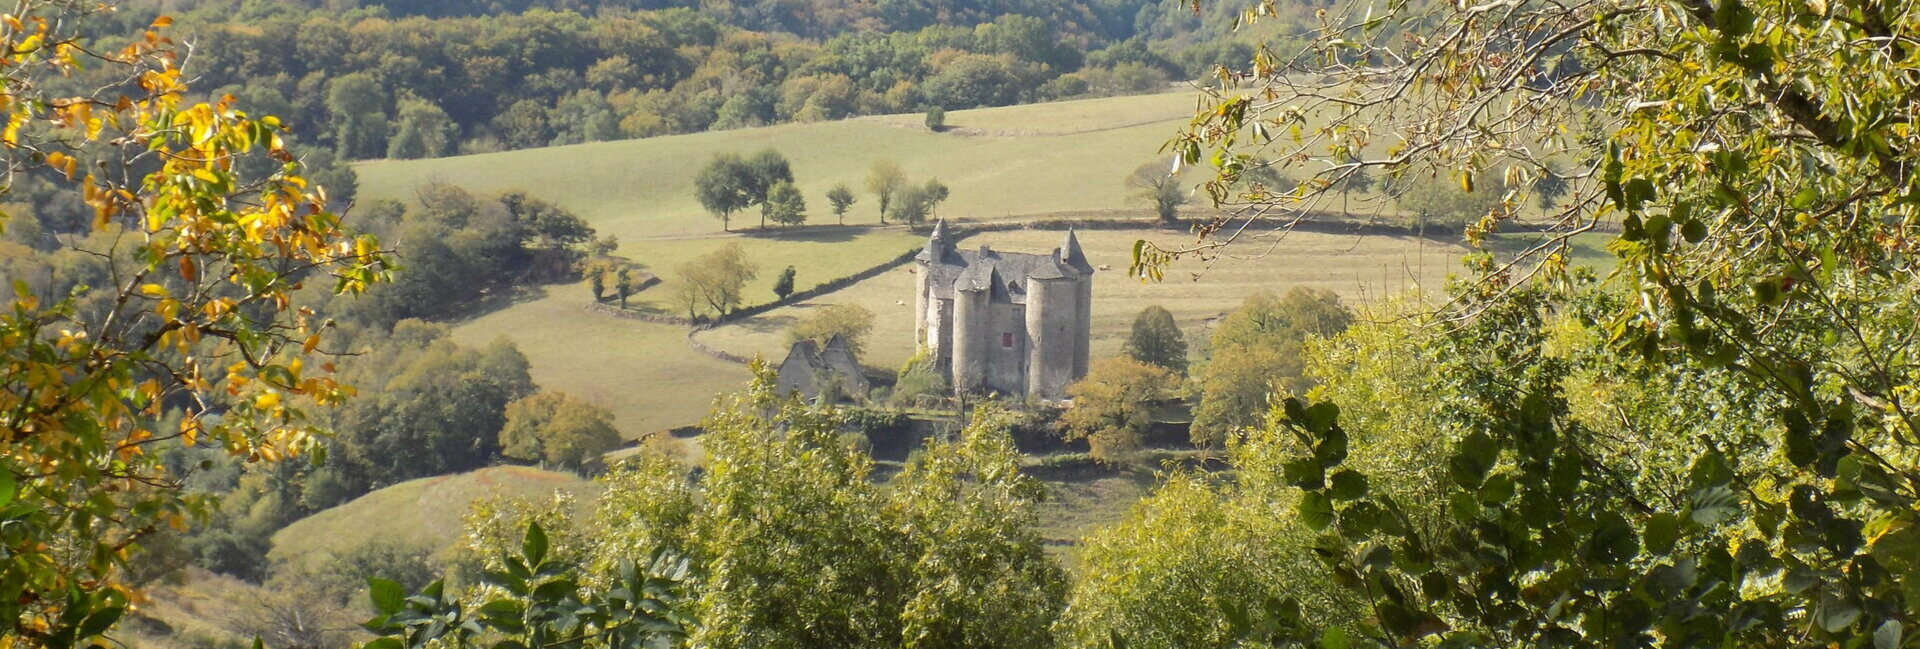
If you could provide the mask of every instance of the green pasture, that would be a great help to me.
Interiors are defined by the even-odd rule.
[[[861,196],[846,218],[849,224],[877,224],[877,206],[862,184],[875,159],[897,161],[913,182],[937,177],[951,188],[951,199],[939,209],[945,216],[984,219],[1063,211],[1114,209],[1128,206],[1124,179],[1137,166],[1160,157],[1159,147],[1173,136],[1194,101],[1190,92],[955,112],[952,122],[1027,134],[1021,137],[971,136],[956,132],[938,133],[898,121],[919,116],[843,120],[534,149],[427,160],[362,162],[358,164],[360,197],[411,200],[418,185],[440,180],[486,194],[516,187],[562,204],[590,221],[600,231],[630,242],[650,238],[721,233],[721,221],[702,209],[694,198],[692,181],[700,166],[717,153],[778,149],[791,160],[797,183],[807,198],[811,223],[835,222],[824,195],[835,184],[846,183]],[[733,215],[734,230],[758,228],[757,210]],[[1048,129],[1073,130],[1069,134],[1047,135]]]
[[[465,344],[482,344],[501,336],[513,341],[530,362],[532,377],[541,388],[569,393],[609,408],[616,416],[616,426],[630,439],[658,430],[696,423],[706,414],[713,396],[742,387],[748,378],[746,368],[700,354],[686,345],[684,327],[617,318],[583,310],[589,300],[589,289],[584,283],[546,287],[543,295],[456,325],[454,338]]]
[[[589,504],[599,487],[573,474],[513,466],[497,466],[460,474],[417,479],[380,489],[342,505],[315,514],[283,528],[273,536],[269,557],[277,561],[320,560],[374,541],[391,542],[407,546],[440,550],[451,547],[464,531],[464,518],[475,501],[498,496],[519,497],[540,502],[559,490],[575,494],[582,506]]]

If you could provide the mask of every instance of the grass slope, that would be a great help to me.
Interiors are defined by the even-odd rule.
[[[872,223],[878,220],[877,206],[861,185],[874,159],[896,160],[914,182],[936,176],[953,189],[943,214],[979,218],[1058,211],[1118,208],[1127,204],[1122,180],[1137,166],[1160,156],[1158,150],[1194,105],[1191,90],[1158,95],[1096,99],[950,113],[948,122],[959,130],[935,134],[913,124],[918,115],[787,125],[412,161],[371,161],[358,164],[360,197],[410,200],[417,186],[436,179],[485,193],[521,187],[573,210],[602,231],[628,241],[665,236],[720,233],[721,221],[705,212],[693,197],[693,179],[699,167],[718,152],[748,153],[771,146],[788,156],[815,223],[832,221],[824,193],[839,182],[855,188],[861,199],[848,216],[848,223]],[[734,215],[735,229],[758,225],[757,212]],[[966,136],[969,128],[1023,135],[1019,137]]]
[[[532,377],[541,388],[566,392],[609,408],[616,415],[616,424],[630,439],[660,429],[695,423],[705,415],[714,395],[740,388],[749,377],[745,368],[697,353],[686,344],[682,327],[621,319],[583,311],[590,290],[584,284],[548,286],[543,295],[455,326],[454,339],[465,344],[482,344],[501,336],[513,341],[530,362]]]
[[[590,501],[598,487],[572,474],[540,470],[528,467],[496,466],[461,474],[418,479],[380,489],[345,504],[315,514],[285,527],[273,536],[270,557],[276,561],[330,555],[379,539],[440,550],[451,546],[463,531],[463,519],[475,500],[505,495],[544,500],[557,490],[575,493],[582,502]]]

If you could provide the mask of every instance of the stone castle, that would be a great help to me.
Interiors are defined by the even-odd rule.
[[[935,225],[924,250],[917,256],[916,335],[923,349],[945,372],[956,394],[995,394],[1056,400],[1065,398],[1066,385],[1084,376],[1088,368],[1093,267],[1089,264],[1074,233],[1069,230],[1062,245],[1048,254],[1002,253],[983,245],[976,250],[956,250],[943,221]]]

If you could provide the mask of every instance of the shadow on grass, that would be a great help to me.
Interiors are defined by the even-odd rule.
[[[741,237],[796,242],[837,243],[851,241],[874,228],[874,225],[827,225],[784,227],[771,225],[764,229],[744,229],[736,231]]]

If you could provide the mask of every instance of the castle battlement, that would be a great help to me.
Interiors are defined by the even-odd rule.
[[[941,365],[957,394],[1022,395],[1054,400],[1065,398],[1065,386],[1087,372],[1090,331],[1091,284],[1095,269],[1089,264],[1074,233],[1070,229],[1061,246],[1046,254],[1000,252],[983,245],[975,250],[959,250],[950,239],[944,221],[936,225],[917,261],[916,334],[923,348]]]

